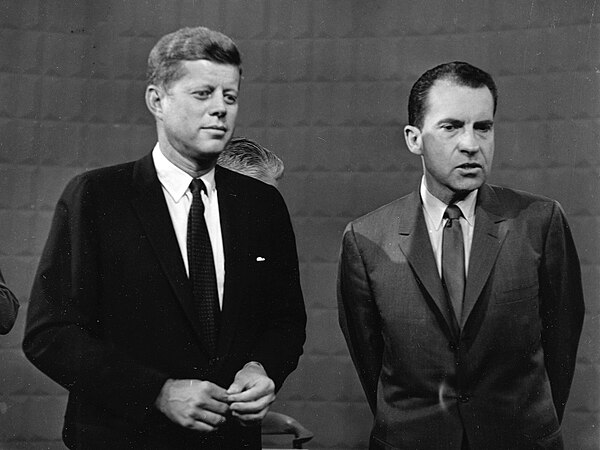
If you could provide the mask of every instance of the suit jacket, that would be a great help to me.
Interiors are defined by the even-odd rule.
[[[62,437],[69,446],[85,448],[120,448],[260,448],[260,427],[242,428],[230,420],[224,433],[213,433],[208,439],[173,424],[152,406],[167,378],[209,380],[227,389],[239,369],[249,360],[260,361],[278,390],[289,373],[295,369],[304,343],[306,318],[300,285],[295,240],[287,209],[277,190],[261,182],[217,166],[215,176],[218,192],[226,270],[223,305],[217,357],[210,359],[198,332],[202,327],[193,305],[191,288],[151,154],[138,161],[91,171],[73,178],[60,198],[32,290],[23,348],[29,359],[41,370],[70,391]]]
[[[505,449],[562,448],[560,424],[573,375],[584,310],[578,258],[564,214],[558,203],[542,197],[484,184],[478,192],[474,233],[461,324],[454,322],[436,266],[418,191],[399,199],[349,224],[343,236],[338,285],[340,323],[375,419],[371,437],[371,447],[387,449],[460,449],[465,435],[472,449]]]
[[[17,313],[19,308],[19,303],[16,297],[6,285],[1,270],[0,273],[0,334],[7,334],[12,328],[16,320]]]

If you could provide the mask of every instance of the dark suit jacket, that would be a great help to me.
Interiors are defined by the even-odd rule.
[[[100,448],[260,448],[260,429],[237,427],[233,420],[224,435],[217,433],[207,439],[173,424],[152,406],[167,378],[209,380],[227,389],[239,369],[250,360],[261,362],[278,389],[288,374],[295,369],[304,342],[306,317],[300,285],[295,240],[286,206],[277,189],[258,181],[217,166],[215,176],[219,199],[226,272],[218,358],[209,359],[199,332],[202,326],[193,307],[191,289],[153,160],[150,155],[136,162],[92,171],[73,178],[60,198],[32,290],[23,348],[29,359],[45,373],[70,391],[62,438],[70,445],[91,449],[98,440]]]
[[[19,303],[16,297],[6,285],[1,270],[0,272],[0,334],[7,334],[12,328],[16,319],[19,307]]]
[[[349,224],[343,238],[338,287],[340,323],[375,419],[371,440],[372,448],[431,449],[460,449],[464,432],[472,449],[505,449],[562,448],[560,424],[573,375],[584,310],[578,258],[564,214],[557,201],[485,184],[478,193],[475,224],[461,327],[454,326],[434,259],[418,191],[395,201]]]

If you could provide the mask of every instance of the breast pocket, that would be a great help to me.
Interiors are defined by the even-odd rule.
[[[246,291],[243,295],[252,295],[256,297],[264,298],[273,282],[272,271],[273,273],[273,262],[269,256],[269,255],[262,253],[252,253],[247,255],[246,259],[244,262],[244,277],[247,282],[245,286]]]
[[[539,287],[537,279],[525,278],[527,279],[518,278],[516,279],[508,279],[495,286],[496,296],[495,303],[499,305],[502,304],[509,304],[529,300],[536,299],[538,296]]]

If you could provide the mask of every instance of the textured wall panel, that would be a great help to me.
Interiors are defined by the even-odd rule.
[[[65,391],[24,360],[20,347],[31,281],[48,232],[56,200],[69,179],[87,169],[135,159],[149,152],[155,141],[154,124],[144,102],[146,56],[158,37],[181,26],[203,25],[229,33],[240,45],[244,69],[237,134],[256,139],[280,155],[287,168],[280,189],[288,204],[296,232],[309,321],[307,343],[299,367],[284,386],[272,408],[294,416],[316,433],[310,448],[345,449],[366,447],[372,418],[337,322],[335,284],[340,238],[346,222],[416,188],[421,175],[421,161],[406,150],[402,128],[407,119],[406,104],[410,86],[423,71],[446,60],[466,60],[493,73],[500,90],[496,130],[496,151],[492,181],[556,198],[567,212],[581,260],[586,300],[586,317],[571,397],[563,425],[567,448],[590,450],[600,445],[600,354],[598,349],[600,300],[600,94],[600,17],[597,0],[536,0],[530,1],[442,0],[303,0],[111,0],[103,3],[90,0],[6,0],[0,4],[0,268],[23,304],[15,330],[0,339],[0,449],[62,449],[60,431],[66,398]]]

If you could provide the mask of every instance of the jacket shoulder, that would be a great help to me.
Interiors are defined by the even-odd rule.
[[[368,213],[353,220],[347,225],[346,230],[353,229],[365,233],[383,228],[387,226],[397,226],[398,220],[405,215],[411,213],[414,209],[419,200],[417,192],[413,192],[400,198],[398,198]]]
[[[485,199],[493,198],[500,208],[503,213],[509,216],[516,216],[524,212],[530,212],[534,215],[540,215],[551,214],[556,208],[562,212],[562,206],[555,200],[545,196],[524,191],[495,185],[486,185],[484,195]]]
[[[215,167],[216,173],[217,190],[221,191],[225,190],[250,202],[270,203],[273,202],[282,202],[283,200],[278,190],[274,187],[255,178],[236,172],[218,165]]]
[[[121,164],[88,170],[73,177],[67,184],[63,191],[59,202],[74,203],[78,203],[82,201],[88,201],[91,197],[98,198],[112,198],[128,192],[131,184],[135,162],[130,162]]]
[[[538,202],[547,203],[556,203],[556,201],[548,197],[542,195],[536,194],[521,190],[495,185],[486,185],[490,190],[502,203],[507,204],[515,203],[520,204],[529,204]]]
[[[86,171],[74,177],[72,181],[82,183],[107,183],[116,182],[122,179],[131,179],[135,162],[128,162],[121,164],[103,167]]]

